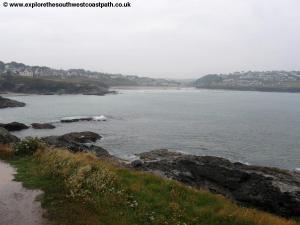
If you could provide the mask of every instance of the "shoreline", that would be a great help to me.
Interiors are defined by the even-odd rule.
[[[132,161],[125,161],[112,155],[105,149],[94,144],[103,137],[96,133],[87,131],[85,132],[75,132],[69,133],[59,136],[50,136],[39,139],[33,138],[27,138],[20,140],[11,136],[8,143],[17,143],[14,149],[7,148],[7,154],[14,154],[18,155],[20,151],[33,156],[36,151],[41,150],[38,154],[50,155],[45,158],[46,162],[54,150],[63,157],[67,154],[74,156],[85,155],[107,163],[112,163],[119,168],[126,168],[132,171],[148,172],[158,175],[164,179],[170,179],[198,189],[203,189],[215,194],[220,194],[240,205],[247,207],[252,207],[288,218],[300,216],[300,212],[297,208],[300,204],[300,172],[286,170],[273,167],[266,167],[243,164],[239,162],[232,162],[223,157],[209,156],[199,156],[172,151],[165,149],[155,150],[138,154],[139,159]],[[7,138],[10,134],[4,133],[1,138]]]
[[[282,216],[287,217],[296,217],[300,216],[300,197],[298,196],[300,192],[300,172],[281,169],[274,167],[267,167],[252,165],[247,165],[242,163],[230,161],[222,157],[208,156],[198,156],[169,151],[165,149],[160,150],[155,150],[139,154],[141,158],[132,162],[131,166],[138,170],[151,172],[162,176],[168,179],[176,180],[189,186],[209,190],[210,192],[220,194],[243,206],[256,208]]]
[[[74,96],[78,95],[87,96],[106,96],[111,95],[122,94],[121,91],[177,91],[199,91],[203,90],[212,91],[245,92],[271,93],[280,93],[295,94],[299,94],[300,90],[295,91],[283,90],[261,90],[255,89],[231,88],[218,88],[212,87],[214,88],[206,87],[197,87],[183,86],[179,87],[163,86],[111,86],[106,94],[98,94],[70,93],[61,93],[63,94],[57,93],[29,93],[9,92],[5,92],[0,94],[0,95],[5,97],[24,96],[33,96],[37,95],[44,96]]]
[[[243,89],[244,88],[228,88],[222,87],[218,88],[214,87],[195,87],[195,89],[202,90],[219,90],[226,91],[249,92],[253,92],[270,93],[286,93],[299,94],[300,92],[300,90],[293,91],[285,90],[263,90],[247,88]]]

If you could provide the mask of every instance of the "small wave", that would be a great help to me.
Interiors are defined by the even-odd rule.
[[[249,166],[253,165],[252,164],[246,161],[239,160],[237,161],[236,162]],[[232,162],[234,162],[233,160]]]
[[[120,158],[127,160],[129,162],[130,162],[140,159],[140,157],[136,155],[132,154],[127,154],[123,155],[120,155]]]
[[[299,172],[300,172],[300,168],[295,168],[294,171]]]
[[[108,119],[103,115],[99,115],[101,116],[95,116],[94,115],[93,120],[98,121],[105,121]]]
[[[88,121],[105,121],[108,119],[103,115],[99,115],[101,116],[76,116],[68,117],[64,117],[60,119],[60,122],[66,122],[64,123],[71,122]]]

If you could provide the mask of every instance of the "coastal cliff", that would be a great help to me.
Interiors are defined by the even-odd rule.
[[[112,224],[122,224],[126,225],[139,224],[156,225],[160,224],[201,225],[298,225],[293,219],[285,219],[278,216],[299,217],[299,174],[272,168],[249,166],[238,163],[233,163],[223,158],[193,156],[165,150],[158,150],[141,154],[140,159],[129,164],[125,161],[112,156],[108,152],[103,150],[98,156],[92,152],[99,150],[92,147],[94,142],[100,139],[100,135],[90,132],[79,132],[71,133],[60,136],[52,136],[43,138],[44,142],[35,138],[28,138],[21,140],[11,135],[2,127],[0,138],[0,158],[7,160],[17,168],[16,180],[24,182],[25,187],[42,189],[45,193],[42,199],[42,204],[47,211],[46,218],[55,224],[77,225],[84,224],[89,225]],[[239,204],[255,207],[272,212],[276,215],[249,208],[239,206],[230,200],[234,200]],[[215,194],[222,193],[226,198]]]
[[[0,76],[0,91],[3,92],[26,93],[27,94],[42,94],[46,95],[59,94],[74,94],[97,95],[104,95],[110,93],[108,86],[98,81],[89,80],[77,82],[69,80],[59,80],[52,78],[53,79],[27,77],[6,75],[4,76]]]
[[[161,174],[166,177],[182,182],[188,185],[200,188],[204,188],[214,193],[221,194],[244,206],[253,207],[274,213],[278,215],[289,217],[300,217],[300,173],[276,168],[247,165],[237,162],[232,162],[224,158],[211,156],[199,156],[182,154],[177,152],[171,152],[167,150],[155,150],[153,151],[140,154],[141,160],[132,162],[133,167],[141,170],[154,172]]]

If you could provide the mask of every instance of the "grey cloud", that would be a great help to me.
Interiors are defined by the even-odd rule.
[[[0,41],[0,60],[7,61],[17,61],[33,65],[45,65],[57,68],[83,68],[93,70],[116,73],[145,75],[155,77],[162,77],[185,78],[196,77],[209,73],[231,72],[241,70],[300,70],[300,13],[300,0],[167,0],[131,0],[132,8],[96,9],[30,9],[0,8],[0,28],[1,32]]]

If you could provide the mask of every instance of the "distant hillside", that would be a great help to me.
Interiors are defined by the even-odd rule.
[[[247,72],[239,72],[228,74],[213,74],[207,75],[195,81],[193,85],[198,88],[219,89],[242,90],[270,91],[289,92],[300,92],[300,71],[274,71],[254,72],[251,71]]]
[[[0,74],[8,74],[17,76],[37,78],[47,78],[59,80],[64,80],[75,79],[80,80],[87,79],[96,80],[108,86],[178,86],[179,82],[163,79],[156,79],[145,77],[140,77],[132,75],[112,74],[97,72],[90,71],[82,69],[75,69],[63,70],[53,69],[48,67],[42,66],[29,66],[22,63],[13,62],[9,63],[5,63],[0,61]]]
[[[100,82],[94,81],[86,81],[88,80],[81,81],[63,80],[59,80],[44,78],[36,78],[20,76],[2,75],[0,78],[0,92],[28,93],[29,94],[74,94],[97,95],[104,95],[110,92],[108,86]]]

